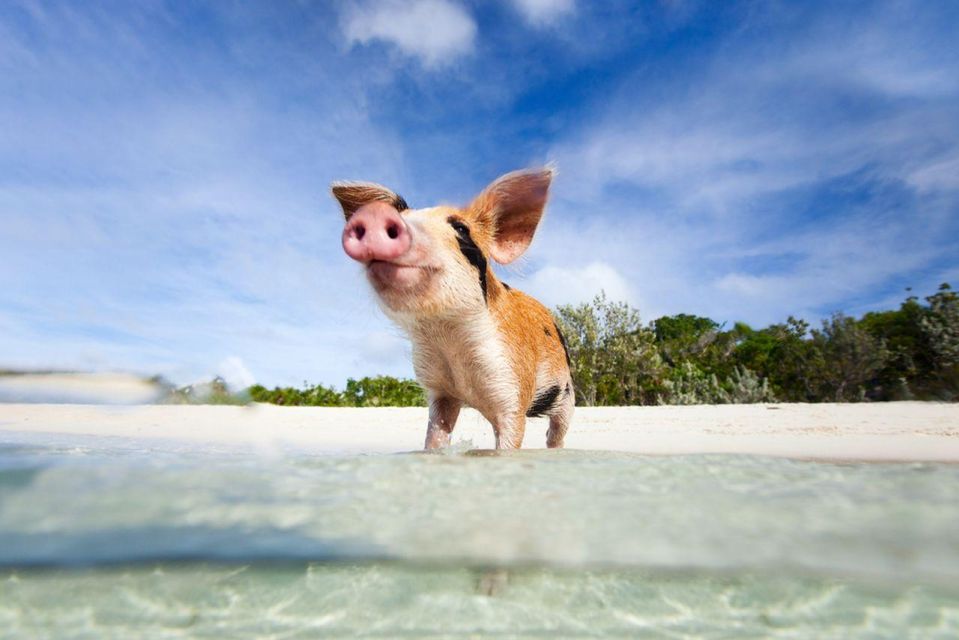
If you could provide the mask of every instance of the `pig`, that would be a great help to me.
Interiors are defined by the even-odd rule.
[[[361,264],[383,310],[411,339],[415,375],[427,394],[430,409],[424,448],[429,450],[447,447],[462,406],[472,406],[492,424],[497,449],[514,449],[522,446],[527,417],[548,416],[547,447],[561,448],[574,411],[575,400],[567,343],[549,311],[540,302],[499,280],[490,266],[490,259],[505,266],[524,254],[545,211],[553,168],[512,172],[495,180],[464,208],[444,205],[412,210],[403,198],[382,185],[362,182],[333,182],[331,189],[346,219],[341,246],[349,257]]]

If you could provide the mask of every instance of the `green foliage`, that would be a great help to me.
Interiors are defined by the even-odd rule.
[[[876,375],[876,382],[870,397],[880,400],[905,400],[914,398],[916,393],[924,396],[924,389],[928,387],[928,381],[922,379],[922,374],[931,370],[933,360],[920,325],[927,310],[913,297],[908,297],[898,310],[867,313],[859,322],[862,328],[885,344],[887,357],[883,367]]]
[[[671,378],[668,382],[669,394],[663,403],[683,405],[704,404],[739,404],[776,402],[776,398],[767,380],[760,377],[749,369],[742,367],[735,368],[729,376],[721,381],[715,373],[709,373],[689,361],[684,361],[681,365],[673,369]]]
[[[759,377],[756,373],[744,367],[737,367],[727,379],[724,384],[723,403],[736,404],[763,403],[770,403],[777,402],[777,398],[773,392],[768,379]]]
[[[755,331],[745,325],[737,325],[738,341],[732,355],[736,366],[750,370],[761,378],[769,380],[775,395],[784,400],[795,402],[816,402],[819,386],[810,374],[820,363],[819,354],[808,339],[809,327],[807,322],[790,316],[785,323],[777,324]]]
[[[928,312],[920,318],[920,327],[927,346],[932,364],[930,375],[930,388],[941,399],[955,400],[959,394],[959,296],[944,282],[936,294],[925,299],[929,304]]]
[[[426,406],[426,401],[422,388],[413,380],[399,379],[389,376],[363,377],[361,380],[348,379],[345,390],[341,393],[334,388],[321,385],[310,386],[305,383],[302,389],[290,387],[279,387],[269,390],[261,385],[254,385],[248,389],[249,398],[254,401],[289,406],[367,407],[388,406]]]
[[[420,386],[414,380],[403,380],[387,376],[365,377],[359,380],[349,379],[345,390],[342,395],[347,406],[364,407],[395,406],[405,407],[410,406],[426,406],[425,394]]]
[[[714,343],[721,327],[714,321],[708,318],[685,314],[680,314],[673,316],[664,316],[654,321],[652,326],[660,353],[667,364],[673,366],[685,360],[699,356]]]
[[[248,401],[247,395],[243,393],[237,394],[231,392],[224,380],[218,377],[211,381],[177,388],[170,388],[163,402],[170,404],[202,404],[225,405],[243,405]],[[156,378],[157,382],[162,379]]]
[[[673,368],[670,379],[665,383],[668,391],[660,400],[660,404],[694,405],[699,404],[718,404],[723,403],[723,389],[715,374],[708,373],[690,361],[684,361],[678,366]]]
[[[291,387],[277,387],[273,389],[268,389],[260,385],[254,385],[247,390],[252,401],[288,406],[344,406],[342,395],[333,388],[322,385],[309,386],[305,382],[303,388],[299,389]]]
[[[923,305],[916,297],[910,296],[898,310],[866,314],[860,322],[861,326],[872,335],[884,341],[888,354],[885,364],[877,376],[877,385],[870,395],[876,399],[922,399],[955,400],[959,397],[959,368],[956,361],[959,339],[959,301],[956,294],[948,284],[942,284],[936,294],[925,298],[927,304]]]
[[[731,403],[788,401],[797,402],[841,402],[901,399],[956,399],[959,395],[959,296],[946,284],[934,295],[926,298],[926,306],[910,296],[898,310],[868,313],[859,320],[837,313],[813,330],[805,320],[789,317],[785,322],[758,329],[737,322],[730,331],[710,318],[686,314],[658,318],[648,328],[641,325],[638,311],[600,296],[590,304],[557,308],[557,322],[568,336],[578,403],[586,405]]]
[[[806,371],[806,375],[819,386],[817,399],[841,402],[860,401],[866,399],[867,389],[875,386],[877,377],[889,356],[883,340],[876,337],[860,326],[855,319],[835,313],[830,319],[823,321],[821,330],[814,330],[809,348],[816,358],[810,361],[815,366]]]
[[[695,362],[697,368],[706,373],[715,375],[719,380],[727,378],[735,371],[735,364],[730,357],[737,344],[737,331],[722,331],[722,325],[708,318],[685,314],[665,316],[654,321],[652,325],[660,355],[667,366],[675,370],[688,361]],[[675,379],[675,375],[670,374],[671,379]]]
[[[609,301],[602,293],[592,301],[575,307],[568,305],[556,308],[556,321],[567,340],[577,401],[586,405],[613,405],[656,404],[667,390],[665,384],[665,368],[656,346],[655,335],[651,329],[642,326],[638,312],[626,304]]]
[[[921,329],[931,348],[934,364],[937,368],[946,369],[956,366],[959,362],[959,297],[948,284],[943,283],[938,293],[925,299],[929,302],[929,311],[920,321]]]

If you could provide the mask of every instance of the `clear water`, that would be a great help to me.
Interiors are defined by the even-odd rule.
[[[105,439],[62,439],[0,432],[0,637],[372,637],[959,638],[959,466],[940,464],[831,464],[747,456],[656,457],[583,451],[526,451],[494,456],[461,448],[439,455],[307,456]]]

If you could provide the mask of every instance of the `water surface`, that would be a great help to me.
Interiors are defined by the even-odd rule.
[[[0,625],[13,637],[240,637],[334,637],[635,637],[957,637],[959,629],[959,466],[942,464],[836,464],[729,455],[662,457],[587,451],[525,451],[504,455],[480,455],[463,446],[439,455],[304,456],[290,451],[265,456],[253,451],[105,438],[71,439],[6,432],[0,435]]]

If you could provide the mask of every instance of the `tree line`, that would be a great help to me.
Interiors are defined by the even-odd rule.
[[[221,378],[216,378],[211,382],[171,389],[164,401],[174,404],[245,404],[252,401],[287,406],[364,407],[401,407],[426,405],[425,393],[415,380],[401,379],[390,376],[376,376],[348,380],[345,388],[341,391],[332,386],[303,384],[302,388],[290,387],[275,387],[271,389],[258,384],[238,392],[231,390]]]
[[[623,303],[611,302],[602,294],[588,304],[560,306],[556,311],[557,321],[567,338],[579,405],[709,404],[767,402],[844,402],[918,399],[952,401],[959,399],[959,298],[947,283],[923,301],[911,295],[895,310],[870,312],[857,319],[837,312],[814,329],[807,321],[794,318],[758,330],[739,322],[728,328],[709,318],[685,314],[663,317],[643,326],[638,311]]]
[[[838,312],[814,327],[804,320],[790,317],[784,322],[757,329],[740,322],[729,328],[707,317],[685,314],[662,317],[643,325],[638,310],[625,303],[611,301],[602,294],[586,304],[560,306],[554,310],[555,321],[566,337],[578,406],[784,402],[840,402],[910,400],[959,400],[959,296],[945,283],[937,292],[921,300],[911,295],[896,310],[869,312],[857,319]],[[232,393],[220,379],[199,388],[187,387],[171,391],[169,402],[241,403],[249,400],[283,405],[361,407],[426,405],[425,394],[415,381],[384,376],[349,379],[342,392],[331,386],[304,384],[302,388],[253,386],[239,393]]]

